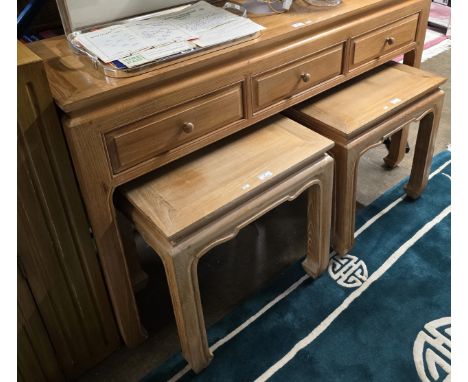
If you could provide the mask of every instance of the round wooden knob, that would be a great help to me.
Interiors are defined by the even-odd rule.
[[[194,129],[194,124],[191,122],[187,122],[185,123],[184,123],[183,127],[183,131],[186,133],[191,133]]]
[[[397,40],[393,37],[388,37],[386,40],[386,41],[388,44],[389,45],[393,45],[396,41]]]
[[[310,81],[311,77],[312,76],[308,73],[305,73],[301,75],[301,77],[303,81],[304,82],[306,83]]]

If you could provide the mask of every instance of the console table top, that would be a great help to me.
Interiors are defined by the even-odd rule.
[[[95,69],[88,58],[74,53],[63,36],[43,40],[29,44],[30,48],[45,61],[46,70],[52,93],[57,105],[66,112],[76,110],[86,105],[97,96],[100,100],[140,88],[159,81],[164,77],[186,74],[188,65],[191,71],[199,70],[228,60],[231,65],[234,59],[244,61],[252,50],[258,51],[262,47],[301,35],[316,32],[327,26],[338,23],[345,18],[351,18],[392,2],[391,0],[344,0],[340,6],[329,8],[323,8],[300,6],[294,5],[292,10],[287,13],[264,16],[252,16],[252,20],[267,28],[256,38],[230,45],[210,49],[164,63],[148,73],[126,78],[110,78]],[[297,4],[302,4],[304,0],[298,0]]]

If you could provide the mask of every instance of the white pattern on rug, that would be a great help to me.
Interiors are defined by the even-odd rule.
[[[339,285],[346,288],[356,288],[361,286],[366,280],[368,276],[368,272],[367,267],[363,260],[360,259],[352,255],[348,254],[342,257],[338,255],[331,258],[328,268],[328,272],[331,278]]]
[[[417,336],[413,349],[413,357],[418,375],[422,382],[446,381],[450,381],[451,369],[451,317],[444,317],[427,323]],[[442,369],[446,374],[441,376]]]

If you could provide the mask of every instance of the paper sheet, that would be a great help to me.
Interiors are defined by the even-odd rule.
[[[123,25],[116,25],[82,34],[77,36],[77,40],[87,49],[95,54],[103,61],[107,63],[125,56],[137,51],[147,48],[147,43],[130,31]]]
[[[194,44],[185,41],[181,41],[183,42],[172,43],[165,46],[160,46],[146,50],[141,51],[121,59],[118,60],[129,68],[130,68],[159,59],[171,56],[180,53],[184,52],[189,51],[195,48]]]
[[[157,17],[155,17],[150,19],[139,21],[126,27],[128,29],[143,40],[149,46],[156,46],[165,45],[172,42],[177,42],[186,41],[198,36],[192,36],[182,29],[164,19]]]
[[[142,20],[134,21],[108,27],[78,35],[75,39],[105,63],[118,60],[129,68],[151,61],[193,49],[193,45],[188,41],[192,41],[200,47],[207,47],[234,40],[255,33],[264,28],[246,18],[235,15],[223,9],[214,6],[203,1],[201,1],[177,11]]]
[[[199,1],[193,5],[178,12],[168,15],[165,19],[171,22],[175,25],[184,30],[189,34],[198,35],[202,32],[222,25],[229,22],[236,21],[241,18],[223,9],[214,6],[204,1]]]
[[[247,19],[241,22],[237,21],[228,23],[201,33],[199,38],[193,41],[200,47],[208,47],[235,40],[246,36],[254,34],[265,28]]]

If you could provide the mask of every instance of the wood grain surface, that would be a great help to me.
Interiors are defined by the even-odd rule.
[[[123,194],[134,206],[145,214],[165,236],[171,239],[176,236],[187,235],[188,231],[205,224],[218,215],[236,207],[243,200],[250,198],[272,183],[277,182],[304,164],[315,160],[332,147],[332,142],[299,124],[285,117],[275,116],[260,123],[258,127],[244,134],[234,136],[229,140],[200,151],[152,173],[122,187]]]
[[[397,2],[386,0],[347,0],[338,7],[319,9],[314,7],[300,8],[284,14],[267,16],[255,16],[251,18],[266,28],[257,39],[224,48],[214,48],[183,58],[162,64],[155,70],[159,74],[167,74],[164,78],[169,79],[174,74],[186,73],[185,68],[189,66],[196,70],[227,60],[232,61],[241,61],[253,53],[271,44],[277,45],[286,40],[304,35],[310,36],[315,33],[323,31],[327,25],[336,25],[346,19],[358,19],[354,16],[359,14],[361,19],[372,11],[377,17],[382,10],[382,6],[393,3],[396,9],[401,1]],[[122,79],[113,79],[107,77],[95,70],[88,58],[74,54],[64,37],[59,37],[31,44],[33,50],[47,62],[47,69],[54,97],[59,105],[66,110],[73,110],[96,99],[106,99],[130,91],[135,91],[150,83],[160,82],[161,78],[156,78],[154,71],[137,77]],[[397,20],[412,8],[417,12],[421,1],[411,0],[404,0],[406,10],[397,12],[393,17]],[[368,23],[365,28],[355,28],[353,34],[357,34],[383,26],[388,22],[384,18],[375,23]],[[382,12],[382,16],[389,13],[388,9]],[[393,21],[391,17],[388,21]]]
[[[385,117],[394,113],[439,87],[446,79],[438,75],[397,63],[389,63],[357,78],[327,93],[293,107],[294,110],[303,115],[305,119],[310,119],[309,124],[317,125],[317,130],[328,136],[335,134],[344,136],[348,139],[357,135]]]

